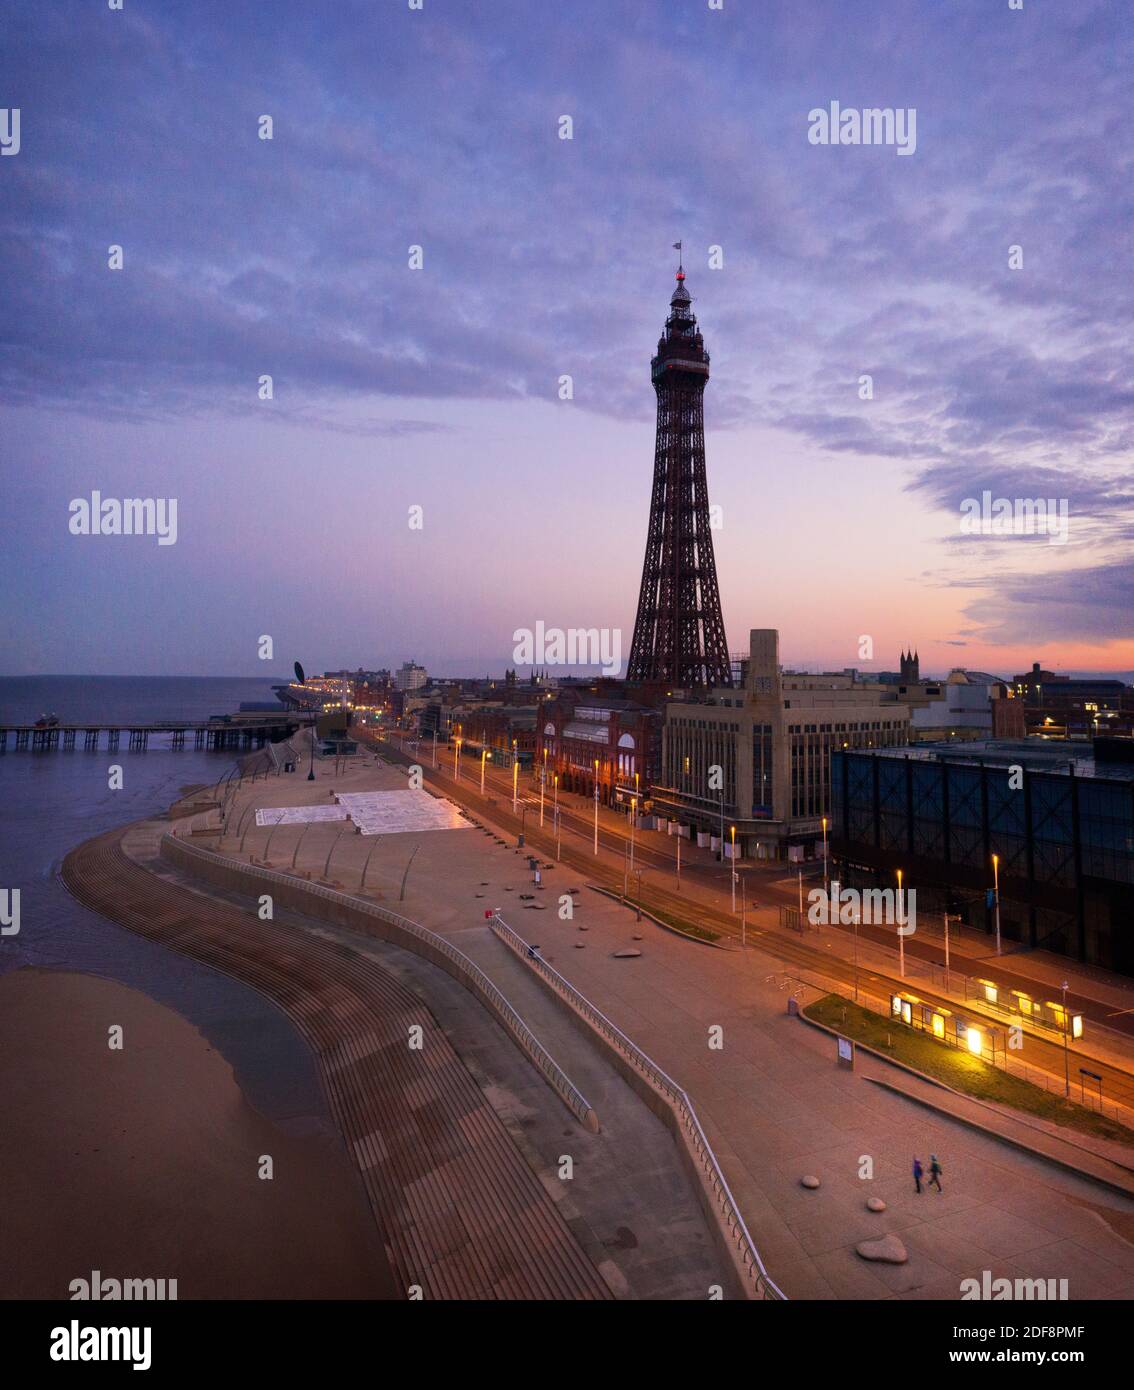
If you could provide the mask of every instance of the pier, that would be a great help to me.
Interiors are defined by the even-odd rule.
[[[169,734],[172,749],[185,749],[191,734],[195,750],[255,749],[290,736],[300,727],[300,720],[292,713],[283,711],[279,714],[217,717],[204,721],[108,722],[86,721],[80,723],[38,724],[0,724],[0,754],[8,750],[10,735],[16,751],[73,751],[81,734],[83,750],[96,751],[104,734],[106,751],[118,751],[123,733],[127,734],[129,751],[146,751],[150,736]]]

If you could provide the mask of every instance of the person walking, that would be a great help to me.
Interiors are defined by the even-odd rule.
[[[912,1171],[915,1184],[916,1193],[921,1194],[921,1181],[923,1174],[923,1168],[919,1158],[914,1156]]]
[[[940,1180],[942,1169],[936,1155],[931,1154],[929,1185],[934,1185],[941,1194],[942,1189]]]

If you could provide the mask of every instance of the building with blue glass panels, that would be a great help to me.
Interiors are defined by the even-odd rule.
[[[919,910],[958,912],[967,924],[994,932],[993,878],[998,876],[1001,932],[1004,941],[1050,950],[1134,976],[1134,744],[1129,740],[1096,740],[1094,744],[1029,740],[919,745],[906,748],[833,751],[831,758],[831,850],[845,884],[893,886],[900,868],[907,888],[917,888]]]

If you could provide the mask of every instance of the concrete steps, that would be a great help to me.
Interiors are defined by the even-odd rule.
[[[124,926],[252,985],[285,1009],[320,1060],[330,1105],[362,1179],[396,1276],[407,1290],[417,1284],[428,1299],[602,1299],[611,1294],[424,1003],[377,962],[342,945],[258,919],[253,913],[217,900],[203,909],[200,899],[135,864],[121,849],[122,830],[90,840],[67,856],[62,871],[65,884],[81,902]],[[424,1030],[424,1047],[412,1051],[408,1040],[414,1024]]]

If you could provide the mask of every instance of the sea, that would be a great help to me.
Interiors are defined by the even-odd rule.
[[[63,857],[78,843],[105,830],[162,812],[190,785],[215,783],[233,767],[238,752],[170,748],[167,736],[151,737],[146,752],[129,752],[125,736],[118,751],[109,753],[104,735],[97,751],[74,750],[16,751],[12,734],[0,756],[0,889],[20,889],[20,931],[0,938],[0,973],[25,966],[89,973],[137,989],[191,1021],[229,1062],[248,1101],[267,1118],[299,1134],[326,1127],[326,1105],[311,1053],[282,1011],[252,988],[129,932],[81,906],[68,894],[59,877]],[[186,678],[39,676],[0,678],[0,724],[27,723],[51,712],[63,722],[146,722],[201,719],[237,711],[241,702],[276,702],[271,686],[287,678]],[[110,791],[108,768],[114,763],[123,769],[123,788]]]

